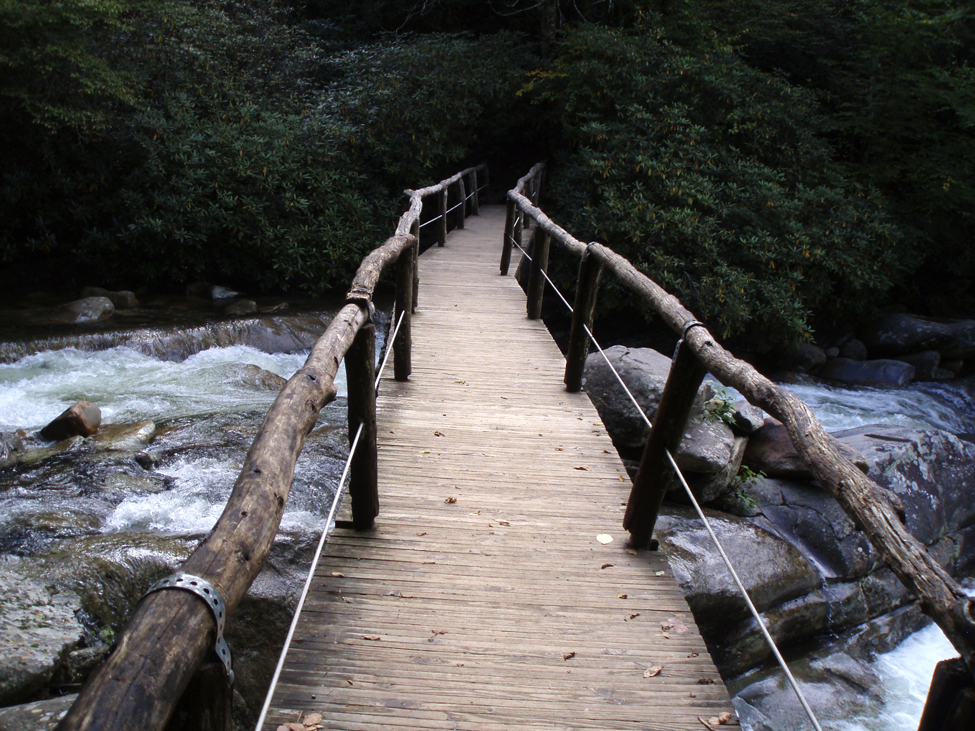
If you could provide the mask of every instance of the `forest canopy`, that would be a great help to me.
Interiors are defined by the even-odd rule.
[[[42,285],[57,270],[108,285],[170,287],[205,277],[260,290],[326,291],[344,286],[361,256],[388,235],[405,187],[423,186],[463,166],[488,160],[500,190],[542,158],[550,162],[545,208],[580,238],[599,239],[629,257],[727,337],[757,332],[793,341],[894,302],[934,315],[971,315],[975,308],[975,17],[967,2],[914,0],[563,1],[559,0],[333,0],[234,2],[207,0],[65,0],[3,0],[0,7],[0,137],[6,154],[0,180],[0,258],[9,277]]]

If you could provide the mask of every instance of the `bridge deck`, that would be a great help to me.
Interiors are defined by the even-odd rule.
[[[512,278],[498,276],[504,207],[486,207],[450,236],[446,247],[429,249],[420,259],[420,305],[413,322],[413,373],[408,384],[387,380],[381,385],[379,412],[381,514],[372,533],[335,529],[321,561],[267,720],[267,729],[320,711],[327,729],[661,729],[704,729],[701,722],[733,708],[667,563],[659,553],[627,551],[621,523],[630,483],[596,412],[585,394],[566,394],[562,382],[564,359],[542,323],[525,318],[525,296]],[[599,533],[613,536],[606,546],[596,540]],[[650,668],[662,668],[657,676],[644,677]]]

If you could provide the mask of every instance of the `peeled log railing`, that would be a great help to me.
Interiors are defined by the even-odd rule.
[[[903,511],[895,495],[881,488],[844,456],[805,403],[721,347],[706,328],[678,300],[605,245],[579,242],[537,208],[538,186],[545,166],[539,163],[508,194],[508,207],[500,273],[507,274],[514,240],[521,244],[524,215],[535,221],[532,272],[528,287],[528,316],[536,318],[540,316],[543,280],[535,273],[545,267],[549,239],[553,239],[582,260],[567,356],[566,383],[568,390],[579,391],[589,341],[586,329],[592,327],[592,315],[601,269],[611,271],[622,285],[643,299],[682,339],[630,496],[623,524],[635,544],[645,545],[649,540],[673,471],[665,456],[667,448],[676,449],[686,424],[691,399],[707,372],[783,423],[796,450],[819,484],[829,490],[859,530],[865,533],[884,561],[920,602],[922,610],[935,621],[960,654],[969,687],[975,665],[975,603],[904,525]],[[957,723],[966,724],[973,718],[972,704],[958,711]],[[922,729],[971,728],[946,720],[944,724],[927,726],[922,718]],[[929,696],[929,707],[938,703]]]
[[[210,583],[223,600],[225,615],[230,617],[263,566],[276,535],[291,486],[296,461],[321,409],[336,397],[334,379],[341,360],[348,357],[347,370],[350,376],[350,425],[372,421],[371,437],[365,429],[366,448],[356,453],[349,490],[353,505],[353,522],[358,529],[371,526],[379,508],[375,479],[375,395],[371,377],[356,378],[374,368],[371,321],[373,292],[383,270],[392,263],[397,263],[396,318],[404,317],[394,348],[394,378],[405,381],[410,372],[409,323],[417,289],[416,266],[423,199],[436,195],[439,213],[430,220],[439,222],[438,242],[444,244],[447,228],[447,199],[451,190],[458,191],[455,224],[460,227],[469,207],[472,214],[478,212],[478,173],[486,175],[485,164],[461,172],[433,186],[408,192],[410,207],[400,218],[394,235],[365,258],[358,269],[345,303],[313,348],[303,367],[291,377],[272,405],[250,449],[219,521],[179,570]],[[212,707],[185,708],[181,714],[192,728],[229,728],[229,692],[222,666],[213,662],[192,684],[208,683],[206,692],[190,687],[194,674],[215,647],[217,628],[211,608],[202,600],[186,591],[158,591],[145,595],[119,635],[114,649],[102,667],[90,678],[57,729],[127,729],[153,731],[165,729],[184,695],[200,697]]]

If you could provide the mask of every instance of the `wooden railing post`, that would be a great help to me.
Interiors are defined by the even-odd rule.
[[[960,657],[939,662],[936,666],[920,722],[917,731],[969,731],[975,727],[975,689],[971,671]]]
[[[411,312],[415,313],[418,306],[419,282],[418,259],[420,247],[420,228],[419,217],[411,225],[410,233],[415,238],[415,243],[412,248],[413,266],[413,283],[412,304]]]
[[[547,271],[550,241],[550,236],[537,226],[533,231],[532,236],[533,241],[531,267],[527,295],[527,317],[533,320],[540,319],[545,286],[545,279],[544,275]]]
[[[456,217],[456,222],[455,227],[458,229],[463,229],[465,225],[466,211],[466,193],[463,175],[460,175],[457,184],[459,194],[458,209],[458,213]]]
[[[471,172],[471,186],[472,190],[471,195],[471,215],[475,216],[479,215],[479,201],[478,178],[477,168],[474,168]]]
[[[393,345],[394,359],[394,376],[396,381],[407,381],[412,371],[411,358],[411,331],[412,297],[414,282],[414,254],[412,250],[404,250],[397,261],[395,306],[394,311],[395,322],[399,321],[401,313],[403,317],[399,332]],[[411,249],[418,247],[415,240]]]
[[[630,544],[637,548],[645,547],[650,541],[658,514],[674,472],[665,452],[677,453],[697,392],[707,372],[683,338],[679,344],[641,461],[631,490],[622,527],[630,532]]]
[[[232,687],[228,681],[227,672],[221,661],[214,654],[212,659],[204,661],[195,672],[179,700],[166,727],[166,731],[229,731],[233,728],[232,715]]]
[[[507,203],[507,209],[503,240],[502,254],[500,266],[500,272],[502,276],[507,276],[509,269],[513,245],[512,241],[514,234],[514,225],[516,213],[516,205],[514,201],[509,199]]]
[[[591,251],[588,247],[582,258],[574,302],[570,335],[566,358],[566,367],[564,379],[566,390],[573,393],[581,390],[585,364],[589,349],[590,340],[587,328],[591,331],[599,283],[603,265],[596,257],[591,255]]]
[[[351,498],[352,522],[354,530],[367,530],[373,527],[375,517],[379,514],[375,371],[375,326],[371,321],[361,327],[345,357],[348,395],[348,417],[350,447],[361,424],[362,432],[350,468],[349,494]],[[411,251],[404,251],[400,258],[411,259]]]
[[[445,246],[447,234],[447,208],[448,186],[444,185],[438,197],[439,201],[439,209],[438,246]]]

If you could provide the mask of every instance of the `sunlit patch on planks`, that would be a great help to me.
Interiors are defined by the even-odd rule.
[[[568,394],[562,385],[564,359],[542,323],[525,318],[525,297],[513,278],[497,275],[505,209],[486,206],[442,247],[421,255],[419,307],[413,321],[413,373],[408,384],[384,379],[379,396],[380,515],[375,530],[364,534],[337,528],[328,541],[268,717],[266,729],[310,718],[328,729],[582,729],[701,730],[735,713],[665,558],[657,553],[627,550],[621,523],[630,483],[596,412],[585,394]]]

